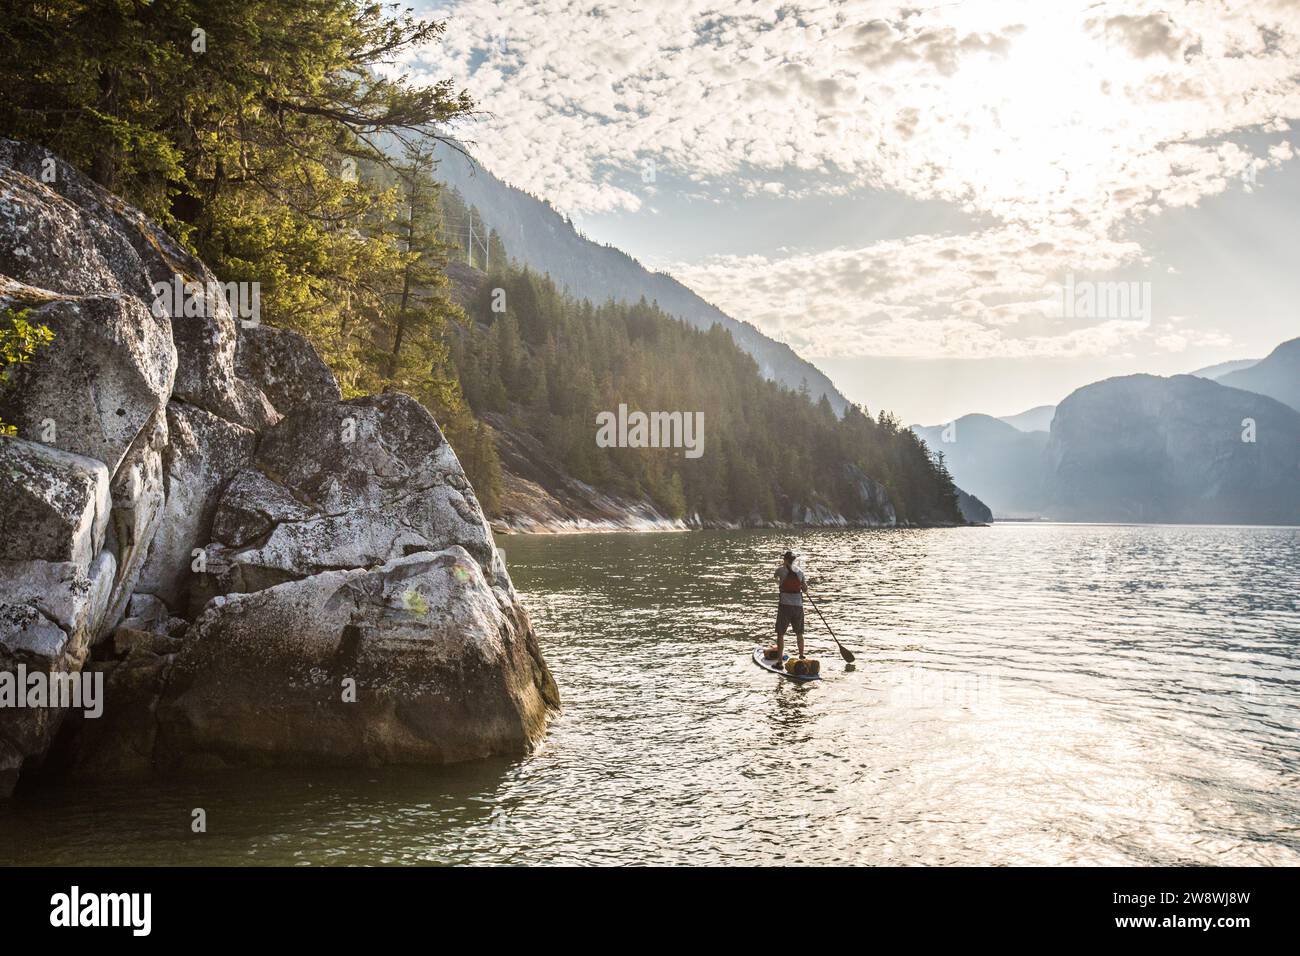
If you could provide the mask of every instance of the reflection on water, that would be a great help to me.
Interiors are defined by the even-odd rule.
[[[48,863],[727,863],[1300,863],[1300,796],[1297,792],[1300,530],[1016,524],[979,529],[512,537],[501,540],[566,702],[544,746],[530,758],[422,771],[227,774],[180,783],[40,789],[0,809],[0,861]],[[809,584],[840,639],[859,655],[855,668],[843,664],[815,614],[808,613],[810,648],[823,661],[824,682],[799,685],[762,672],[748,654],[770,632],[775,600],[770,571],[787,543],[808,554]],[[194,807],[207,810],[208,833],[189,832]]]

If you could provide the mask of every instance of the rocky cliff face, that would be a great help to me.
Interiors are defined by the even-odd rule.
[[[989,524],[994,520],[992,511],[981,499],[959,488],[957,488],[959,509],[964,519],[970,524]]]
[[[1272,365],[1255,385],[1275,384],[1279,400],[1227,385],[1236,375],[1226,375],[1218,382],[1199,376],[1132,375],[1104,380],[1076,390],[1056,408],[1050,432],[1020,432],[1007,423],[981,415],[964,416],[949,426],[913,427],[932,449],[941,450],[956,482],[981,496],[998,518],[1039,517],[1071,521],[1300,524],[1300,415],[1281,402],[1292,379],[1284,371],[1296,355],[1295,342],[1282,344],[1270,357]]]
[[[1048,514],[1066,520],[1167,522],[1300,524],[1300,413],[1273,399],[1186,374],[1166,379],[1146,374],[1104,380],[1076,391],[1058,406],[1046,452],[1050,500]]]
[[[0,397],[0,417],[18,428],[19,438],[0,439],[0,676],[25,673],[34,687],[54,673],[104,680],[103,715],[91,720],[72,707],[22,707],[0,694],[0,795],[41,762],[57,738],[62,765],[79,775],[215,764],[438,762],[524,751],[539,738],[559,696],[474,494],[440,428],[419,404],[400,393],[342,401],[334,378],[307,342],[292,333],[238,323],[209,270],[143,217],[43,150],[0,139],[0,306],[53,329],[55,341],[14,374]],[[188,285],[182,312],[152,289],[177,278]]]

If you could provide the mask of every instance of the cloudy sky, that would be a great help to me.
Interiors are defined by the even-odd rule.
[[[1008,414],[1051,401],[1096,378],[1138,371],[1170,374],[1229,359],[1261,356],[1300,327],[1300,0],[1099,3],[1051,0],[939,3],[813,2],[443,0],[416,8],[450,18],[445,41],[405,65],[421,74],[456,77],[488,113],[465,132],[488,169],[570,214],[585,233],[672,273],[730,314],[752,322],[824,368],[850,398],[932,424],[968,411]]]

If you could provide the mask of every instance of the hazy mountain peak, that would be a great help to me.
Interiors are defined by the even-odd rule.
[[[1223,376],[1236,371],[1241,371],[1258,363],[1260,359],[1242,359],[1222,362],[1193,371],[1189,374],[1199,377],[1216,380]]]
[[[1027,432],[1042,431],[1050,431],[1051,423],[1056,411],[1056,405],[1047,404],[1034,407],[1015,415],[1001,417],[1001,421],[1021,431]]]
[[[1111,378],[1079,388],[1059,404],[1046,452],[1046,485],[1049,490],[1048,513],[1065,520],[1232,523],[1293,523],[1300,519],[1300,485],[1293,479],[1300,464],[1300,413],[1270,398],[1193,375],[1162,376],[1139,374]]]
[[[1224,374],[1219,380],[1220,384],[1269,396],[1295,409],[1300,411],[1300,337],[1280,343],[1268,356],[1246,368]]]

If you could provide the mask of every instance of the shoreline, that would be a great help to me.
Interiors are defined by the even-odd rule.
[[[937,528],[964,528],[989,527],[992,523],[967,522],[962,524],[953,523],[915,524],[910,523],[890,524],[845,522],[820,524],[778,523],[749,524],[718,522],[687,523],[683,522],[649,522],[637,524],[622,524],[615,522],[539,522],[532,526],[525,526],[493,519],[489,523],[494,534],[513,535],[518,534],[557,535],[636,533],[682,533],[702,531],[793,531],[828,530],[919,530]]]
[[[658,526],[634,527],[611,524],[587,527],[573,525],[533,527],[514,527],[493,521],[491,527],[494,534],[508,535],[546,535],[559,536],[589,534],[648,533],[676,533],[706,531],[749,531],[870,530],[925,530],[943,528],[986,528],[998,525],[1084,526],[1101,527],[1236,528],[1266,530],[1300,530],[1300,524],[1245,524],[1141,522],[1129,521],[1086,521],[1043,519],[1027,520],[1003,519],[985,523],[950,524],[846,525],[814,525],[792,524],[749,525],[705,524],[694,526]]]

